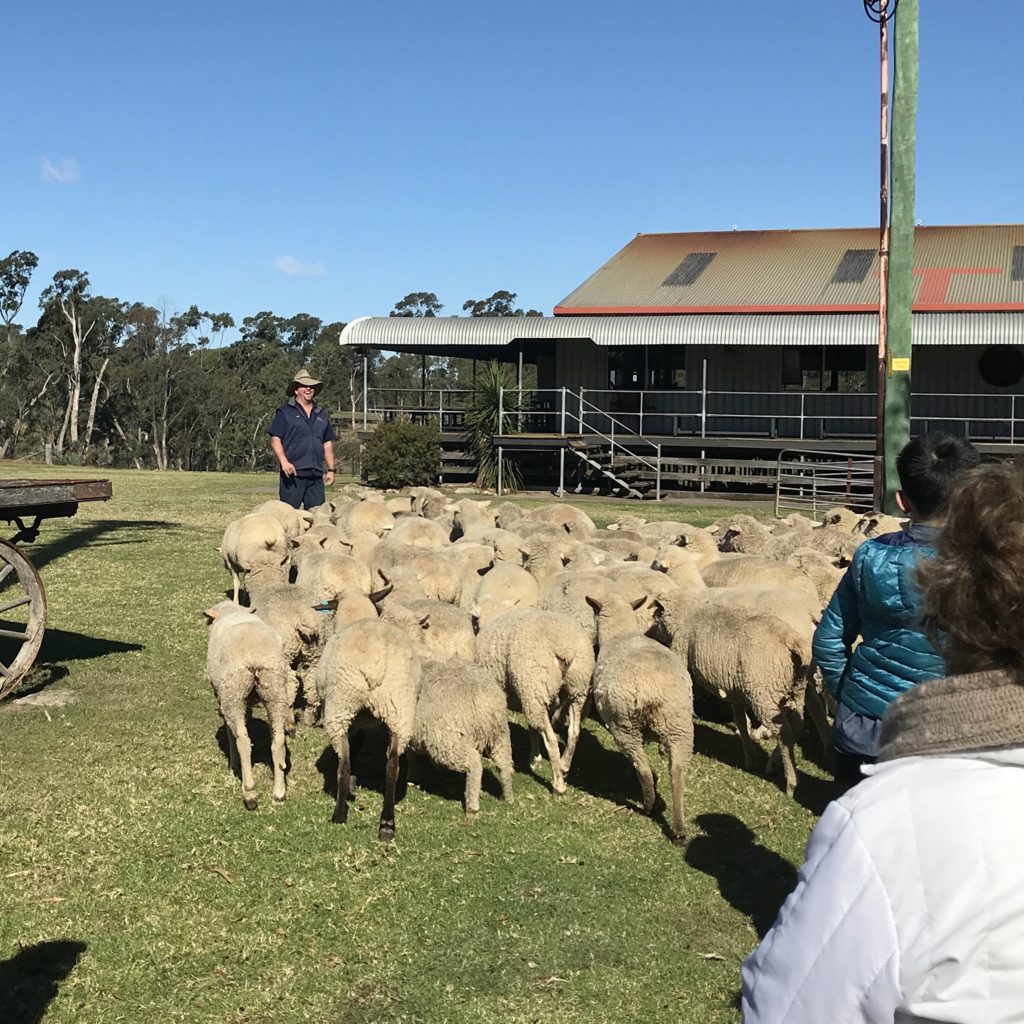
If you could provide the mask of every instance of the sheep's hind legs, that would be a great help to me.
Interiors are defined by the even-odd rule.
[[[226,721],[229,735],[229,759],[232,769],[238,768],[240,771],[244,806],[249,810],[255,810],[258,805],[258,798],[256,793],[252,767],[252,747],[244,715],[231,721]]]
[[[672,819],[671,830],[673,843],[680,846],[685,842],[684,805],[686,777],[686,771],[692,750],[692,738],[688,745],[684,743],[673,743],[669,749],[669,759],[672,795]]]
[[[567,744],[561,760],[563,772],[567,775],[571,766],[578,740],[581,726],[582,714],[581,706],[575,703],[570,703],[568,709]]]
[[[750,735],[748,729],[748,722],[746,710],[741,704],[731,704],[733,719],[739,734],[743,750],[745,771],[754,773],[758,772],[758,755],[761,751]]]
[[[392,842],[396,833],[395,818],[395,793],[397,781],[399,762],[399,746],[397,737],[391,732],[388,749],[383,807],[379,825],[378,839],[382,842]]]
[[[351,768],[348,731],[344,729],[334,746],[338,757],[337,782],[337,802],[331,819],[333,823],[343,824],[347,821],[348,803],[351,787]]]
[[[610,730],[621,751],[633,766],[641,789],[643,810],[652,816],[660,812],[664,805],[658,800],[655,779],[645,751],[642,737],[624,729],[619,728]]]

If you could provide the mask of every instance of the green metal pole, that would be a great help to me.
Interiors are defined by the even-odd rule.
[[[918,54],[918,0],[900,0],[895,26],[891,162],[891,216],[887,334],[887,378],[884,403],[885,511],[896,514],[895,493],[899,486],[895,458],[910,438],[910,417],[915,184],[916,115],[919,71]]]

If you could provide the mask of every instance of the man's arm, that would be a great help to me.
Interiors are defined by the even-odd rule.
[[[324,443],[324,459],[327,467],[326,472],[325,481],[328,486],[333,485],[335,478],[335,457],[333,449],[333,442],[327,439]]]
[[[831,803],[812,834],[796,888],[784,904],[773,927],[742,966],[742,1024],[821,1024],[832,1021],[847,1024],[890,1024],[900,1003],[898,940],[888,895],[850,816],[841,803]]]
[[[271,435],[271,447],[278,460],[281,471],[285,476],[295,476],[296,470],[294,466],[288,459],[285,453],[281,438],[275,435]]]

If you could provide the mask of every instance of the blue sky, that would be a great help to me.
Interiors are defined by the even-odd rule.
[[[864,16],[860,0],[806,0],[802,3],[573,0],[296,0],[292,3],[177,0],[174,4],[52,2],[14,5],[5,15],[5,152],[0,164],[0,250],[33,249],[41,262],[20,322],[34,323],[37,294],[58,268],[88,270],[95,292],[181,310],[192,304],[241,317],[265,309],[286,316],[305,311],[328,321],[383,314],[408,291],[435,291],[449,315],[502,287],[545,313],[638,232],[870,225],[877,222],[877,30]],[[922,0],[917,215],[924,224],[1024,222],[1021,180],[1024,108],[1024,5],[1017,0]]]

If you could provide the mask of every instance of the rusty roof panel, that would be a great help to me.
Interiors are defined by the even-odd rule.
[[[642,234],[637,236],[562,301],[555,309],[556,314],[856,312],[877,308],[879,288],[877,254],[859,281],[854,274],[837,273],[849,250],[877,251],[877,228],[778,231]],[[1024,244],[1024,225],[917,227],[915,235],[915,310],[936,312],[1024,310],[1024,282],[1014,274],[1016,249]],[[683,288],[667,283],[691,253],[717,253],[694,280]]]

